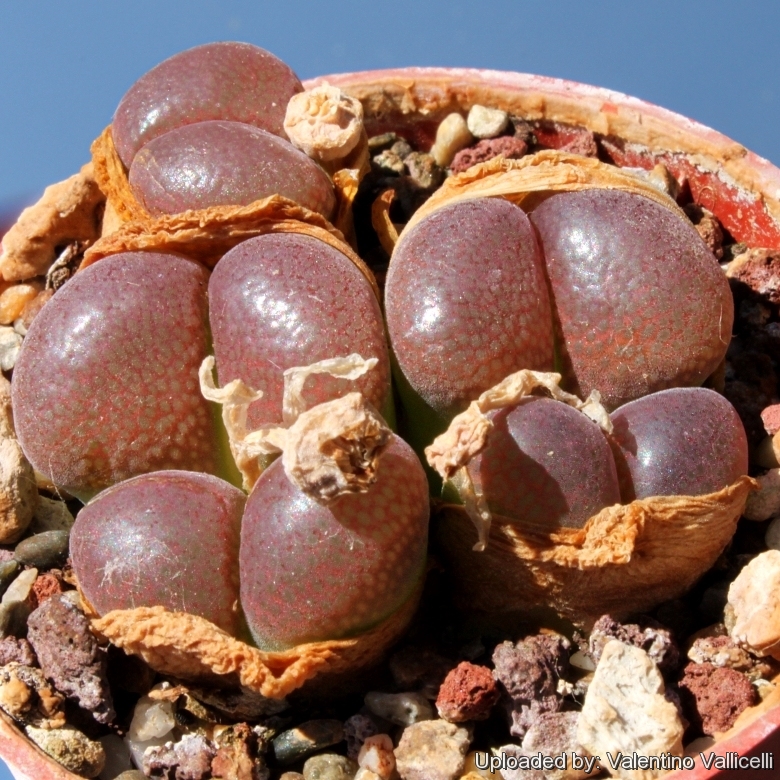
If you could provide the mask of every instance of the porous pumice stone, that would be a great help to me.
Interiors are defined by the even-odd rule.
[[[121,160],[129,168],[137,151],[152,139],[183,125],[217,119],[248,123],[284,138],[283,123],[289,98],[303,90],[301,83],[290,67],[268,51],[250,44],[235,42],[218,42],[203,45],[178,53],[150,70],[131,87],[119,103],[112,124],[113,139]]]
[[[426,555],[429,508],[427,479],[416,455],[402,439],[394,435],[378,462],[377,480],[365,493],[344,494],[326,506],[308,497],[290,482],[278,460],[261,475],[248,499],[242,526],[240,559],[242,604],[253,638],[261,649],[280,650],[302,643],[344,637],[364,632],[390,615],[410,597],[423,574]]]
[[[268,196],[279,194],[329,218],[335,208],[335,196],[328,175],[312,160],[283,139],[245,123],[213,120],[183,126],[151,140],[136,155],[130,167],[129,181],[134,194],[152,215],[170,214],[222,205],[247,205]]]
[[[541,242],[551,288],[558,330],[557,337],[566,388],[583,398],[596,388],[609,410],[652,392],[670,387],[699,385],[713,372],[725,354],[730,339],[733,320],[733,300],[725,277],[712,253],[688,221],[644,197],[618,190],[595,189],[554,194],[540,204],[530,215]]]
[[[13,374],[12,398],[16,430],[23,450],[36,469],[60,487],[85,498],[110,485],[144,472],[175,468],[218,474],[219,464],[215,417],[199,390],[198,368],[208,352],[207,295],[208,272],[200,265],[178,256],[158,253],[129,252],[111,256],[76,274],[46,305],[31,324]]]
[[[265,394],[249,407],[249,428],[282,421],[283,370],[295,366],[304,366],[336,356],[357,353],[366,358],[377,357],[378,365],[355,382],[322,374],[308,377],[303,395],[309,407],[357,390],[379,410],[384,410],[390,399],[390,367],[386,340],[379,302],[362,272],[338,250],[313,237],[290,233],[268,234],[245,241],[224,255],[214,270],[209,283],[210,317],[219,382],[223,385],[237,378]]]
[[[561,527],[582,527],[589,518],[605,507],[620,503],[620,494],[614,459],[607,440],[599,427],[581,412],[561,402],[539,397],[528,397],[515,406],[492,412],[488,415],[494,426],[489,435],[488,447],[471,461],[467,469],[474,484],[482,491],[492,512],[515,521],[520,525],[542,531],[555,530]]]
[[[466,408],[469,402],[513,372],[521,369],[552,370],[553,362],[552,316],[539,246],[528,218],[521,209],[500,198],[487,198],[460,202],[443,208],[420,222],[395,247],[385,286],[385,305],[391,347],[404,378],[418,396],[445,421]]]
[[[674,388],[655,393],[628,403],[611,414],[614,427],[612,441],[624,502],[659,495],[701,495],[717,491],[731,484],[748,471],[748,449],[746,433],[736,410],[724,397],[712,390],[704,388]]]
[[[205,618],[233,635],[240,630],[238,561],[241,519],[246,497],[242,491],[214,476],[182,471],[163,471],[137,477],[103,491],[81,510],[71,531],[70,546],[74,570],[84,594],[101,616],[112,610],[161,605],[172,611],[182,611]]]

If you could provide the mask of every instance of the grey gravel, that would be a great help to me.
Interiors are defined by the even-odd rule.
[[[14,552],[15,559],[25,565],[46,569],[59,565],[65,562],[68,553],[69,531],[55,530],[44,532],[27,538],[18,543]]]
[[[341,721],[328,719],[306,721],[295,728],[282,732],[272,742],[274,754],[279,764],[286,765],[291,764],[317,751],[339,743],[344,739],[344,729]]]

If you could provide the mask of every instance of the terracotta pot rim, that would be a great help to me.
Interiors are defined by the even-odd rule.
[[[780,237],[780,169],[717,131],[672,111],[626,94],[565,79],[506,71],[466,68],[410,67],[326,75],[305,81],[303,86],[310,88],[325,81],[359,95],[369,107],[382,108],[383,103],[370,104],[371,92],[387,96],[387,104],[402,114],[421,113],[427,117],[451,108],[466,108],[483,97],[509,98],[529,106],[537,116],[546,116],[560,110],[565,118],[591,128],[635,127],[626,140],[636,135],[649,140],[657,133],[659,145],[648,144],[649,149],[686,155],[735,187],[746,196],[762,199],[776,222]],[[0,754],[17,780],[73,780],[77,777],[52,760],[30,741],[5,713],[0,712]],[[717,743],[712,750],[720,755],[735,750],[741,755],[759,753],[765,741],[780,743],[780,705],[762,713],[737,733]],[[742,776],[699,766],[693,771],[667,774],[668,780],[698,780]]]

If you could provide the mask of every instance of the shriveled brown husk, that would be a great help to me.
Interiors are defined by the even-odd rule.
[[[673,199],[642,177],[596,159],[554,150],[544,150],[517,160],[509,160],[499,156],[446,179],[444,183],[413,215],[401,233],[401,237],[423,219],[443,207],[463,200],[485,197],[502,197],[529,212],[543,199],[553,193],[597,188],[618,189],[641,195],[676,213],[683,219],[688,219]],[[385,238],[392,237],[392,233],[388,231]]]
[[[95,632],[126,652],[140,657],[158,672],[190,680],[220,678],[224,685],[240,684],[269,698],[283,698],[308,682],[307,692],[316,693],[318,685],[326,686],[332,676],[364,669],[377,663],[404,631],[414,615],[421,592],[421,583],[414,595],[389,618],[366,633],[353,638],[304,644],[282,652],[264,652],[232,637],[205,619],[184,613],[167,611],[162,606],[113,611],[100,618],[93,618],[92,627]]]
[[[246,239],[271,232],[296,232],[318,238],[343,252],[365,275],[378,295],[378,289],[373,275],[347,242],[354,232],[351,207],[361,179],[367,169],[367,155],[361,143],[343,163],[349,167],[339,170],[333,177],[337,198],[336,227],[321,215],[279,195],[269,196],[246,206],[221,206],[153,218],[136,199],[130,187],[126,170],[115,151],[110,125],[92,145],[94,176],[107,199],[106,211],[110,220],[117,222],[85,255],[82,268],[106,256],[120,252],[137,250],[178,252],[213,267],[223,254]]]
[[[458,600],[468,607],[492,612],[529,610],[547,605],[586,629],[600,616],[608,612],[617,620],[685,593],[714,563],[732,537],[750,491],[758,486],[752,478],[741,477],[726,489],[702,496],[670,496],[654,497],[605,508],[588,520],[583,529],[561,529],[554,533],[531,529],[507,518],[493,514],[488,543],[484,552],[472,551],[478,535],[463,506],[446,505],[437,512],[434,535],[445,554],[456,586]]]

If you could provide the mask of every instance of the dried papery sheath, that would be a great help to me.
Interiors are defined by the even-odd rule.
[[[530,212],[541,200],[551,193],[598,188],[623,190],[643,196],[687,219],[675,201],[646,178],[591,158],[553,150],[546,150],[515,160],[498,157],[470,168],[462,173],[451,176],[415,213],[405,227],[402,236],[411,230],[421,220],[445,206],[463,200],[485,197],[497,197],[504,198]]]
[[[360,393],[351,393],[344,397],[318,405],[307,411],[302,393],[306,379],[311,375],[324,373],[351,380],[357,379],[377,364],[376,358],[365,360],[358,354],[329,359],[304,367],[294,367],[285,371],[284,420],[291,427],[268,426],[252,432],[247,432],[246,421],[248,406],[260,396],[237,379],[220,389],[215,386],[212,375],[214,358],[204,359],[200,372],[201,389],[206,399],[223,404],[223,417],[236,463],[243,476],[245,489],[251,489],[261,470],[257,462],[260,457],[282,453],[282,462],[288,478],[307,495],[325,503],[345,493],[364,492],[375,479],[376,464],[390,437],[390,430],[380,416]]]
[[[484,550],[487,543],[491,519],[491,513],[483,496],[467,471],[468,464],[487,447],[493,423],[487,416],[488,412],[515,405],[538,390],[544,390],[552,398],[580,411],[597,424],[606,432],[611,432],[612,426],[608,413],[600,403],[599,394],[595,391],[584,401],[560,388],[561,375],[554,373],[522,370],[509,376],[497,385],[481,394],[478,399],[472,402],[467,410],[454,418],[446,432],[437,437],[425,452],[429,464],[445,480],[450,480],[459,492],[468,513],[477,528],[479,538],[474,550]]]
[[[216,385],[213,376],[215,359],[212,355],[203,360],[199,370],[199,377],[201,393],[206,399],[222,406],[222,419],[228,435],[231,452],[238,468],[242,475],[244,488],[249,491],[260,473],[256,463],[259,452],[248,453],[242,445],[247,433],[247,414],[250,404],[263,397],[262,391],[256,391],[246,385],[239,379],[234,380],[221,388]]]
[[[288,478],[307,495],[322,503],[327,503],[346,493],[365,492],[376,480],[376,471],[379,458],[389,443],[392,431],[360,393],[350,393],[342,398],[321,404],[302,414],[287,432],[287,438],[281,460]]]
[[[358,354],[352,354],[345,357],[339,357],[320,361],[308,366],[293,367],[285,370],[284,376],[283,419],[286,425],[292,425],[306,409],[307,405],[303,397],[303,387],[309,376],[317,374],[328,374],[332,376],[354,381],[376,366],[378,362],[377,358],[364,359]]]
[[[344,158],[357,146],[363,132],[363,107],[359,101],[326,82],[311,90],[294,95],[289,101],[283,126],[292,144],[316,160],[327,162]]]

